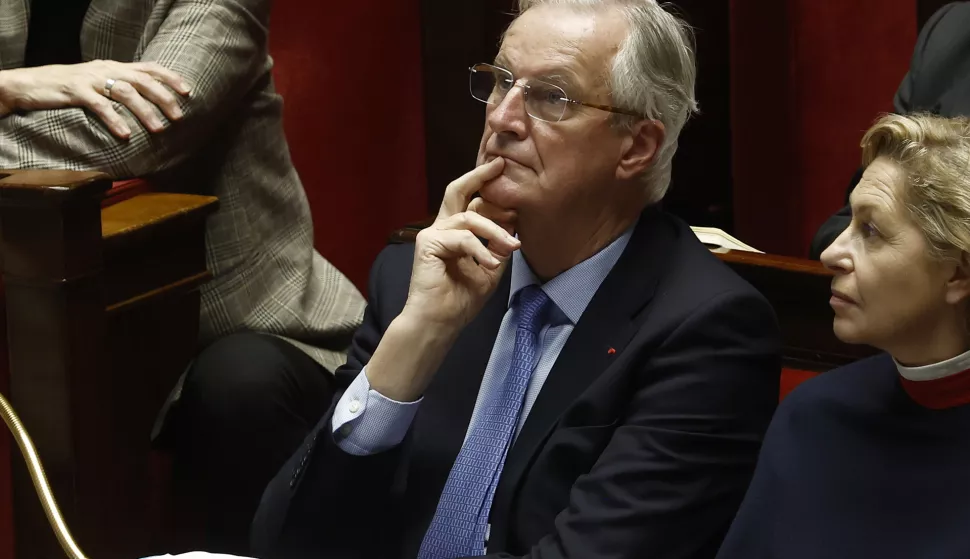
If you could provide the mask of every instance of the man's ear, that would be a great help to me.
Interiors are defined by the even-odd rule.
[[[970,255],[965,252],[961,252],[957,264],[954,268],[953,274],[946,284],[946,299],[948,303],[955,305],[967,301],[970,296]]]
[[[658,152],[665,139],[665,126],[658,120],[641,120],[635,124],[622,145],[622,152],[617,166],[616,179],[629,179],[640,175],[655,162]]]

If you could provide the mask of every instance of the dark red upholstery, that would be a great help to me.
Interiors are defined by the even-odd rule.
[[[783,400],[786,396],[800,384],[805,381],[816,376],[821,373],[816,372],[791,369],[782,369],[780,388],[779,400]]]
[[[825,219],[843,205],[846,186],[860,162],[859,140],[880,111],[891,111],[893,94],[907,69],[916,37],[916,8],[914,0],[891,2],[880,0],[731,0],[731,113],[735,227],[736,237],[771,254],[806,256],[813,234]]]
[[[294,0],[274,3],[269,49],[274,59],[276,86],[285,99],[284,124],[294,163],[306,188],[314,218],[316,247],[363,291],[371,265],[392,231],[403,224],[424,218],[428,211],[425,161],[419,2],[415,1],[379,0],[368,2],[321,2],[313,0]]]

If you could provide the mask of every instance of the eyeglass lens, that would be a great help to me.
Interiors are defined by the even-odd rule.
[[[531,117],[544,121],[555,122],[561,120],[565,112],[568,102],[565,92],[559,86],[536,80],[529,80],[525,86],[524,91],[526,110]],[[473,98],[488,104],[500,104],[515,85],[514,78],[511,73],[496,67],[480,64],[472,68],[470,74],[470,91]]]

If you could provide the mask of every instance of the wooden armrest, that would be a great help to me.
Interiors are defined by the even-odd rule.
[[[138,195],[101,210],[102,237],[105,263],[104,296],[107,312],[112,313],[129,308],[164,295],[170,295],[194,290],[211,279],[211,273],[205,266],[204,245],[197,241],[204,236],[205,219],[217,208],[218,199],[214,197],[169,193],[149,193]]]
[[[11,191],[26,190],[44,190],[54,195],[61,193],[71,196],[84,195],[98,196],[99,192],[102,196],[102,207],[108,207],[141,194],[151,192],[151,184],[143,179],[135,179],[112,181],[103,173],[55,170],[0,170],[0,187]],[[108,180],[107,186],[102,182]]]
[[[49,197],[49,201],[65,201],[88,196],[94,197],[102,194],[110,188],[110,179],[104,173],[90,172],[47,170],[0,170],[0,197],[9,201],[25,199],[32,200],[39,196]]]
[[[103,208],[101,213],[102,237],[107,247],[113,247],[126,242],[131,242],[140,235],[152,234],[159,228],[175,227],[184,224],[201,222],[217,208],[219,200],[215,197],[170,193],[147,193],[138,195]]]
[[[4,216],[0,226],[5,274],[22,277],[57,275],[67,278],[77,275],[79,263],[86,260],[90,263],[101,260],[102,254],[91,254],[100,250],[111,252],[163,233],[168,234],[198,227],[217,208],[218,200],[214,197],[172,193],[151,193],[144,181],[125,181],[109,196],[113,182],[104,173],[46,170],[0,170],[0,213]]]

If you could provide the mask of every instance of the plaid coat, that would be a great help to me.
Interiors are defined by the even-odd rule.
[[[271,0],[91,0],[79,37],[83,60],[154,61],[182,75],[191,89],[190,97],[181,101],[184,119],[169,125],[161,133],[149,134],[124,106],[114,104],[133,132],[128,142],[115,139],[95,115],[77,108],[14,114],[0,119],[0,168],[63,168],[102,171],[118,179],[147,176],[159,190],[216,195],[221,200],[218,212],[208,219],[207,258],[215,279],[202,290],[201,343],[242,329],[270,333],[289,339],[331,371],[344,362],[344,351],[362,316],[364,301],[354,286],[314,250],[311,217],[304,190],[289,157],[281,120],[282,100],[274,91],[266,39]],[[23,66],[29,15],[29,0],[1,0],[0,5],[0,72]]]

